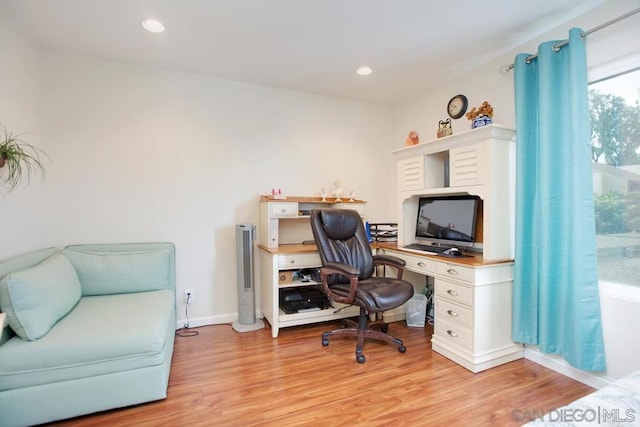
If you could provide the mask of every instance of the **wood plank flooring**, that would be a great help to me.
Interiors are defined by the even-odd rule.
[[[281,329],[278,339],[271,339],[270,328],[241,334],[233,331],[230,325],[217,325],[198,328],[199,336],[176,338],[167,400],[72,419],[56,424],[62,426],[160,426],[349,426],[361,424],[369,426],[439,426],[444,425],[515,426],[552,409],[566,404],[591,392],[592,388],[524,359],[476,374],[470,372],[431,350],[432,328],[407,328],[404,322],[391,323],[389,331],[405,341],[408,351],[402,355],[391,345],[368,341],[363,351],[367,359],[365,364],[355,363],[355,340],[335,338],[327,348],[321,345],[320,333],[339,327],[339,321]]]

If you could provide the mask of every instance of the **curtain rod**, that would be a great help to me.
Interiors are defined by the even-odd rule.
[[[581,33],[581,37],[584,38],[593,33],[609,26],[640,12],[640,8],[637,8],[597,26],[589,30],[585,31]],[[553,46],[553,50],[557,52],[563,47],[570,43],[567,39],[563,41],[558,43]],[[500,67],[500,72],[504,73],[508,72],[514,68],[514,63]],[[533,54],[525,58],[527,63],[536,58],[537,58],[537,54]]]

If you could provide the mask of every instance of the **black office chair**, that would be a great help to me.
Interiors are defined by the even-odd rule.
[[[311,211],[311,226],[322,264],[321,275],[323,290],[332,301],[360,306],[359,323],[346,319],[345,323],[347,327],[323,333],[322,338],[323,347],[329,345],[329,338],[337,336],[357,337],[356,356],[357,363],[364,363],[363,347],[365,339],[376,339],[394,344],[401,353],[405,352],[406,348],[401,340],[387,334],[388,325],[379,319],[369,324],[369,314],[376,314],[396,308],[410,299],[414,293],[413,285],[401,279],[405,262],[398,258],[387,255],[373,255],[367,237],[365,229],[359,214],[355,210],[333,209],[319,209]],[[397,272],[396,277],[378,277],[373,275],[378,265],[392,266]]]

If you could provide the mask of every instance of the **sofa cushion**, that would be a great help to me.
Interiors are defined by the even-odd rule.
[[[49,248],[37,250],[19,255],[0,261],[0,280],[8,274],[14,272],[26,269],[26,268],[34,266],[53,256],[57,250],[52,247]],[[3,329],[0,335],[0,346],[16,334],[8,326]]]
[[[115,295],[83,297],[72,311],[62,319],[40,340],[29,342],[14,337],[0,348],[0,391],[131,370],[149,366],[162,365],[168,353],[164,349],[172,344],[171,339],[175,331],[175,302],[172,290],[156,291]]]
[[[170,266],[169,257],[170,253],[169,249],[147,250],[114,253],[110,252],[91,252],[67,247],[63,252],[70,260],[77,272],[82,288],[82,296],[117,294],[165,289],[169,288],[169,276]]]
[[[52,257],[58,250],[55,248],[51,247],[49,248],[37,250],[12,257],[1,261],[0,264],[0,279],[10,273],[26,269],[26,268],[34,266]]]
[[[81,288],[74,268],[67,258],[60,253],[37,265],[23,270],[7,274],[0,282],[0,309],[7,314],[9,325],[17,335],[26,340],[36,340],[44,336],[57,321],[63,317],[74,307],[81,297]]]

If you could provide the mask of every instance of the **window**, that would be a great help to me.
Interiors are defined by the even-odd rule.
[[[635,69],[593,82],[589,87],[591,122],[593,174],[598,266],[600,280],[640,286],[640,67]]]

